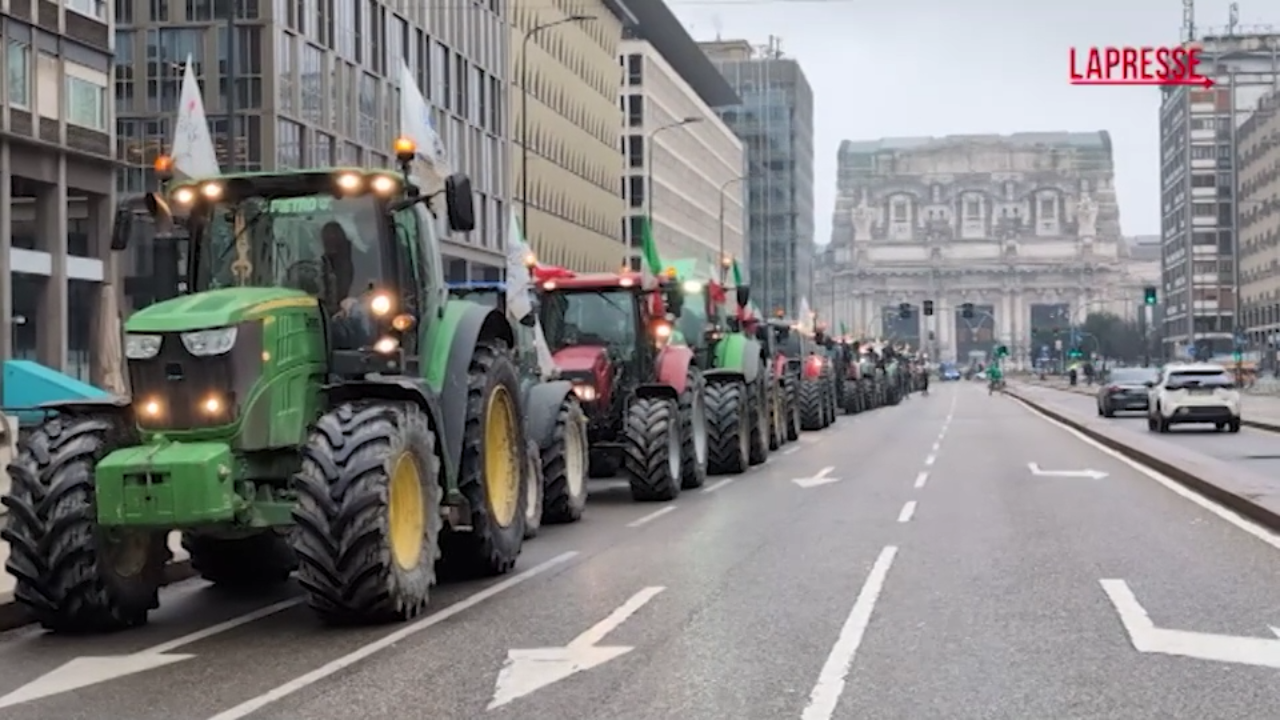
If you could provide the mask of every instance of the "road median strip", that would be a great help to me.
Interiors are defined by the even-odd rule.
[[[1161,448],[1144,449],[1136,442],[1119,439],[1114,425],[1109,429],[1099,428],[1092,420],[1055,407],[1044,401],[1032,397],[1011,385],[1006,392],[1032,409],[1108,448],[1157,472],[1232,511],[1274,531],[1280,531],[1280,483],[1222,461],[1194,454],[1170,443],[1161,443]]]

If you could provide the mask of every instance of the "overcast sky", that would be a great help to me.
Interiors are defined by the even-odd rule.
[[[770,34],[780,36],[784,53],[799,60],[814,91],[816,111],[815,180],[818,243],[829,243],[834,193],[836,153],[840,141],[900,136],[1047,131],[1110,131],[1113,140],[1122,228],[1125,235],[1159,234],[1158,93],[1157,88],[1073,87],[1068,84],[1068,50],[1093,46],[1158,46],[1179,42],[1183,4],[1178,0],[1075,0],[1069,3],[1016,0],[894,0],[834,0],[801,2],[793,0],[668,0],[695,39],[744,39],[763,45]],[[1268,22],[1280,27],[1280,4],[1273,0],[1247,0],[1239,5],[1242,30]],[[1199,29],[1226,27],[1229,0],[1201,0],[1195,9]]]

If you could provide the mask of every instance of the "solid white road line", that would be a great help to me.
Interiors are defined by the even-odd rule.
[[[846,621],[820,672],[819,677],[809,696],[809,700],[801,716],[802,720],[831,720],[843,691],[856,654],[871,619],[873,609],[883,588],[888,573],[899,548],[894,546],[888,546],[883,549],[875,562],[861,591],[858,596]]]
[[[635,520],[627,524],[626,527],[631,528],[637,528],[649,523],[677,509],[677,505],[669,505]]]
[[[923,488],[928,480],[929,473],[925,471],[921,471],[917,476],[914,485],[915,489]]]
[[[724,478],[705,487],[702,491],[704,493],[712,493],[732,483],[736,480],[736,477],[727,477],[729,478]]]
[[[569,551],[484,589],[439,611],[426,616],[348,654],[338,658],[321,667],[227,710],[213,716],[208,720],[238,720],[254,713],[272,703],[324,680],[345,669],[420,632],[440,623],[516,586],[570,560],[577,555],[577,551]]]
[[[916,509],[917,503],[916,501],[908,501],[903,507],[899,514],[897,521],[900,523],[904,523],[909,522],[912,518]]]

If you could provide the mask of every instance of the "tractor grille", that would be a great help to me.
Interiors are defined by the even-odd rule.
[[[234,422],[240,415],[240,405],[261,373],[263,358],[262,322],[246,322],[238,326],[236,345],[223,355],[199,357],[189,354],[178,333],[164,333],[160,352],[153,359],[128,361],[130,380],[139,427],[149,430],[188,430],[215,427]],[[219,407],[216,412],[206,405],[212,397]]]

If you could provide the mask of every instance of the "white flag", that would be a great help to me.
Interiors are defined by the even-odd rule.
[[[189,178],[201,178],[218,176],[220,171],[203,104],[200,88],[195,77],[191,56],[189,54],[184,74],[171,154],[175,171]]]
[[[449,157],[436,127],[430,105],[422,94],[408,65],[402,62],[400,77],[400,120],[401,134],[415,143],[419,159],[427,163],[432,170],[442,178],[448,176],[452,171]]]
[[[532,289],[530,273],[525,261],[530,251],[524,240],[516,214],[513,209],[510,214],[510,218],[506,250],[506,307],[512,320],[518,321],[533,311],[530,295]]]
[[[814,330],[814,318],[807,297],[802,297],[800,302],[798,323],[801,329],[807,333],[812,333]]]

